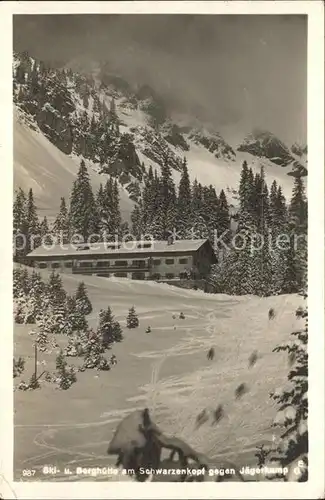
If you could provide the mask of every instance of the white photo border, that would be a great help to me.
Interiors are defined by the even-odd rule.
[[[244,499],[261,498],[324,498],[324,436],[324,214],[324,5],[322,1],[275,1],[152,1],[94,2],[80,1],[1,2],[0,10],[1,73],[0,78],[0,125],[1,193],[0,197],[3,235],[0,244],[1,265],[0,270],[0,297],[1,311],[0,318],[2,342],[1,349],[2,356],[0,368],[1,413],[0,422],[0,493],[6,498],[33,499],[68,498],[83,499],[96,498],[100,499],[175,498],[193,499],[198,498],[240,498]],[[12,367],[13,344],[12,299],[12,239],[13,159],[12,46],[12,15],[17,14],[73,14],[207,14],[211,15],[234,14],[252,15],[301,14],[308,15],[308,161],[309,165],[308,188],[309,219],[308,240],[309,258],[308,262],[309,294],[308,301],[309,321],[309,480],[305,483],[289,483],[259,482],[239,483],[224,482],[183,483],[89,482],[62,483],[54,482],[13,482],[13,390]]]

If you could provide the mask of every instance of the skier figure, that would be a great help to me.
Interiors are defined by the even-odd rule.
[[[248,362],[249,362],[249,367],[252,367],[256,362],[258,358],[258,354],[256,350],[250,355]]]
[[[111,362],[112,366],[116,365],[117,363],[117,359],[115,355],[113,354],[111,357]]]
[[[179,319],[185,319],[185,316],[183,312],[181,312],[179,316]]]
[[[208,360],[212,360],[214,359],[215,351],[213,347],[211,347],[208,352],[207,354],[207,358]]]
[[[269,320],[273,320],[275,316],[275,312],[273,308],[270,308],[268,315],[269,319]]]
[[[236,399],[238,399],[244,394],[247,392],[247,388],[246,384],[242,383],[236,388],[235,395]]]
[[[151,328],[149,325],[146,330],[146,333],[151,333]]]
[[[206,422],[207,422],[208,418],[209,418],[206,410],[207,409],[203,409],[198,415],[196,419],[196,429],[197,429]]]
[[[224,415],[224,411],[222,406],[220,403],[216,409],[213,414],[214,418],[214,424],[218,423]]]

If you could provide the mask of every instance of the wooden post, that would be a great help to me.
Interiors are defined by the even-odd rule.
[[[34,344],[35,350],[34,359],[35,363],[34,367],[35,373],[35,381],[37,377],[37,342],[35,342],[35,346]]]

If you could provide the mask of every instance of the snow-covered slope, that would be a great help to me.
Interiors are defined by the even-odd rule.
[[[60,197],[64,196],[68,200],[71,188],[79,167],[80,159],[69,156],[63,153],[46,138],[32,121],[23,113],[15,108],[14,115],[14,188],[22,187],[25,191],[32,188],[37,206],[41,215],[45,215],[50,219],[57,214],[60,204]],[[97,190],[100,184],[106,181],[107,175],[101,175],[95,170],[95,166],[88,161],[87,164],[93,188]],[[121,199],[121,210],[124,216],[127,217],[133,205],[126,192],[121,187],[120,191]]]
[[[236,205],[238,186],[242,164],[245,159],[249,166],[257,173],[263,165],[265,172],[266,180],[270,185],[274,179],[280,184],[286,197],[290,197],[293,185],[293,177],[289,175],[291,167],[280,167],[265,157],[261,158],[247,152],[237,151],[234,158],[225,157],[217,158],[214,151],[210,151],[196,140],[192,130],[188,131],[184,128],[183,136],[190,149],[186,151],[169,143],[160,135],[160,141],[155,137],[146,123],[147,118],[144,112],[138,109],[134,110],[131,106],[123,105],[123,100],[116,99],[116,106],[117,112],[122,123],[121,130],[133,133],[139,159],[144,162],[146,166],[151,165],[159,171],[159,150],[162,154],[168,150],[169,156],[181,160],[185,155],[191,180],[197,179],[203,185],[213,185],[219,191],[224,188],[231,204]],[[210,137],[210,132],[202,128],[200,133],[201,137]],[[175,181],[178,182],[180,175],[178,171],[174,169],[173,174]],[[148,158],[148,149],[152,154]],[[121,100],[123,108],[119,105]]]
[[[37,470],[37,479],[46,480],[40,473],[44,463],[44,452],[51,452],[51,461],[63,472],[61,467],[76,463],[87,463],[87,467],[107,466],[117,459],[106,455],[107,445],[119,421],[134,409],[149,407],[154,419],[164,432],[184,439],[198,450],[212,457],[234,461],[240,467],[256,464],[256,447],[263,442],[270,443],[277,430],[271,427],[277,411],[269,394],[285,383],[288,369],[286,353],[272,353],[273,347],[290,339],[290,333],[301,326],[301,321],[295,317],[295,311],[303,299],[296,295],[261,298],[250,296],[236,297],[181,289],[161,284],[114,278],[108,279],[91,276],[62,275],[64,285],[68,293],[74,293],[81,279],[85,282],[94,310],[88,318],[91,327],[97,327],[99,309],[106,308],[108,299],[114,315],[123,328],[124,340],[111,348],[119,361],[110,372],[96,372],[89,370],[77,375],[78,381],[67,391],[57,391],[53,385],[41,379],[42,388],[38,391],[15,391],[15,475],[21,474],[21,468],[32,467]],[[15,325],[15,356],[22,356],[27,362],[21,379],[28,380],[33,370],[33,337],[27,334],[35,325]],[[130,305],[134,303],[141,325],[135,330],[125,329],[125,320]],[[54,370],[58,348],[49,353],[40,353],[40,361],[45,360],[47,370]],[[216,425],[212,425],[212,412],[220,404],[224,407],[225,417]],[[195,424],[197,416],[206,407],[210,420],[197,429]],[[248,391],[242,399],[235,400],[235,390],[241,382],[246,384]],[[248,368],[248,358],[255,349],[260,356],[253,368]],[[215,346],[216,358],[212,364],[205,357],[210,346]],[[275,308],[276,318],[271,323],[267,317],[270,307]],[[60,347],[66,346],[66,337],[58,335],[56,339]],[[178,320],[179,311],[184,311],[185,320]],[[152,330],[150,336],[144,331],[149,324]],[[79,360],[70,358],[69,363],[78,364]],[[42,270],[42,275],[46,280],[49,274]]]

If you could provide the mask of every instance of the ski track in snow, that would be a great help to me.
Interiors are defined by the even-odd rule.
[[[58,440],[61,434],[71,430],[93,428],[117,423],[132,411],[141,407],[148,406],[154,417],[175,406],[176,400],[177,421],[173,430],[175,434],[187,440],[189,435],[192,437],[191,445],[199,449],[206,440],[206,435],[198,433],[193,437],[193,411],[203,410],[198,406],[206,401],[201,393],[203,387],[215,384],[214,377],[218,368],[217,363],[212,363],[191,372],[162,377],[161,373],[165,363],[171,360],[176,364],[178,357],[201,353],[205,357],[207,351],[217,340],[218,336],[229,333],[220,331],[220,320],[235,304],[239,305],[242,299],[238,297],[220,296],[221,309],[216,308],[216,302],[209,303],[209,297],[205,294],[206,304],[198,302],[196,306],[182,302],[177,304],[177,310],[184,312],[186,320],[199,320],[200,323],[188,324],[177,318],[177,332],[181,332],[182,337],[171,347],[163,350],[151,350],[129,353],[132,357],[152,359],[152,367],[146,384],[138,388],[138,394],[126,399],[130,406],[126,409],[119,408],[103,413],[99,420],[90,422],[52,423],[37,425],[15,425],[16,428],[29,428],[37,431],[32,442],[40,449],[37,454],[21,462],[24,467],[42,469],[44,462],[53,463],[63,455],[72,457],[64,466],[87,461],[94,463],[94,460],[110,462],[110,457],[104,454],[98,454],[80,450],[79,448],[101,447],[104,451],[109,441],[93,442],[85,442],[69,447],[56,446],[49,441],[55,437],[59,443],[64,442],[63,436]],[[275,320],[270,322],[265,316],[265,324],[258,324],[255,328],[260,328],[267,336],[276,331],[277,321],[287,308],[288,296],[279,301]],[[221,450],[214,450],[209,456],[219,458],[238,455],[238,446],[229,442],[229,446],[221,446]],[[257,450],[250,439],[242,435],[238,439],[242,453]],[[113,286],[118,284],[121,291],[128,289],[128,293],[135,293],[138,283],[122,279]],[[256,315],[260,302],[259,298],[254,298],[245,321],[250,324]],[[145,308],[139,316],[140,320],[154,318],[161,315],[162,311]],[[50,479],[69,481],[83,478],[62,474]],[[174,290],[179,298],[193,297],[193,291],[178,290]],[[157,292],[164,296],[170,294],[171,287],[157,287]],[[175,309],[167,308],[162,312],[167,317],[176,313]],[[86,287],[103,288],[90,280]],[[174,329],[174,325],[158,328],[166,331]],[[241,340],[239,336],[237,343],[238,353],[241,349]],[[35,466],[35,461],[44,460],[43,465]],[[69,275],[69,281],[74,282],[77,278]],[[48,480],[50,476],[44,476],[40,480]],[[105,480],[117,479],[105,476]],[[155,290],[155,285],[149,287]],[[111,286],[107,282],[107,289]],[[154,330],[150,335],[154,336]]]

